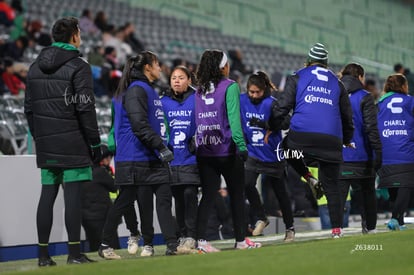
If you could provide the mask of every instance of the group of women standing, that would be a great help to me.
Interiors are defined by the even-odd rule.
[[[120,83],[113,100],[115,114],[114,118],[116,147],[115,162],[116,172],[115,183],[121,186],[121,192],[107,218],[99,255],[107,259],[120,259],[108,244],[109,235],[126,209],[136,200],[139,206],[144,247],[143,256],[152,256],[154,232],[153,223],[153,194],[156,199],[156,208],[161,230],[167,246],[166,255],[185,253],[197,249],[201,254],[220,251],[206,240],[206,231],[209,214],[220,187],[223,175],[229,193],[236,249],[257,248],[262,246],[246,237],[245,196],[249,200],[251,207],[258,219],[255,235],[260,235],[268,222],[255,185],[259,174],[265,175],[272,185],[280,202],[286,227],[285,241],[294,241],[294,231],[292,209],[285,185],[285,161],[276,154],[282,140],[281,129],[289,129],[289,119],[277,125],[277,131],[269,129],[268,122],[274,107],[276,88],[264,72],[252,73],[247,82],[247,92],[241,95],[239,85],[228,78],[230,67],[226,54],[219,50],[206,50],[202,55],[195,77],[198,83],[192,83],[191,72],[181,65],[173,69],[170,78],[170,90],[161,99],[151,84],[160,77],[160,68],[157,57],[153,52],[145,51],[129,59],[124,69]],[[400,228],[404,225],[401,211],[407,206],[408,182],[413,170],[414,156],[413,126],[414,122],[413,101],[405,94],[408,90],[405,78],[401,74],[388,77],[385,87],[385,96],[380,99],[378,121],[383,144],[383,165],[380,171],[381,185],[394,187],[397,180],[400,184],[398,188],[395,214],[389,227]],[[172,196],[175,200],[176,219],[171,215]],[[203,192],[199,203],[197,198],[199,186]],[[391,125],[399,128],[390,130]]]

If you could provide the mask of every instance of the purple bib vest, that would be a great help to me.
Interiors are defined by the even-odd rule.
[[[236,148],[232,138],[232,134],[227,116],[226,99],[226,91],[228,86],[235,82],[228,79],[223,79],[218,84],[213,91],[209,91],[205,94],[203,94],[198,90],[195,97],[195,109],[196,135],[197,155],[204,157],[217,157],[233,155],[235,154]]]

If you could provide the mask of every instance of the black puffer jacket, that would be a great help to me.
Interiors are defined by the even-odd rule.
[[[68,50],[53,46],[43,49],[36,61],[31,66],[27,78],[27,88],[25,96],[25,112],[31,132],[35,140],[37,157],[37,164],[39,168],[49,168],[53,167],[72,168],[88,166],[92,164],[90,146],[101,143],[96,119],[95,102],[93,91],[93,83],[91,71],[89,64],[81,58],[79,52],[74,50]]]
[[[367,138],[367,142],[370,149],[374,151],[378,162],[382,163],[382,146],[378,130],[377,121],[377,107],[372,96],[368,93],[360,102],[359,107],[362,113],[363,126],[364,132]],[[341,178],[356,178],[375,177],[374,160],[363,163],[357,162],[344,162],[341,168],[342,169]],[[349,75],[344,75],[341,79],[348,93],[351,94],[364,89],[362,83],[356,78]]]
[[[158,151],[166,147],[162,139],[152,127],[149,121],[148,112],[148,97],[147,93],[143,87],[138,84],[127,89],[124,94],[122,100],[122,104],[128,116],[129,121],[129,125],[123,125],[125,128],[130,127],[135,136],[144,146],[153,151],[156,156]],[[152,185],[170,183],[171,179],[171,173],[168,165],[161,162],[161,160],[156,160],[152,161],[116,161],[116,168],[115,185]],[[137,80],[145,82],[149,85],[152,85],[144,74],[138,72],[131,76],[131,83]],[[136,147],[130,150],[138,150]]]
[[[382,152],[382,146],[380,138],[378,131],[377,122],[377,111],[378,113],[377,107],[375,104],[374,99],[371,95],[367,95],[361,100],[360,107],[362,111],[364,124],[365,133],[367,134],[370,145],[373,150],[377,152]],[[364,88],[361,82],[357,78],[347,75],[341,79],[341,80],[349,94],[351,94]]]
[[[90,182],[85,182],[82,186],[82,218],[86,220],[105,220],[106,217],[109,210],[112,205],[112,202],[110,198],[109,192],[115,192],[118,190],[114,184],[114,179],[110,172],[110,167],[100,166],[97,165],[93,167],[93,180]]]

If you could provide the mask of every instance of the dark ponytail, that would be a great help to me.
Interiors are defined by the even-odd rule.
[[[136,77],[144,73],[144,66],[148,64],[151,65],[156,61],[158,61],[158,57],[153,53],[149,51],[143,51],[137,55],[129,58],[125,64],[121,79],[120,78],[119,84],[115,92],[114,97],[118,97],[122,92],[126,90],[134,79],[138,79]]]
[[[270,96],[272,92],[273,91],[277,91],[276,87],[271,81],[266,73],[262,71],[257,71],[249,76],[246,87],[249,91],[249,87],[253,85],[257,86],[259,89],[264,90],[264,97]]]

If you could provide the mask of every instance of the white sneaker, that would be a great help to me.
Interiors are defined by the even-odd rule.
[[[185,238],[180,238],[179,244],[177,248],[177,252],[181,254],[187,254],[193,252],[195,249],[196,242],[193,238],[189,237]]]
[[[198,244],[197,248],[199,253],[201,254],[208,253],[220,252],[220,249],[218,249],[214,247],[208,242],[205,240],[198,240]]]
[[[293,242],[295,238],[295,231],[292,229],[287,229],[285,232],[285,236],[284,241],[285,243],[289,242]]]
[[[262,244],[258,242],[254,242],[248,238],[245,238],[245,240],[241,242],[236,242],[235,247],[235,249],[250,249],[259,248],[263,245]]]
[[[139,236],[130,236],[127,241],[128,247],[127,249],[129,254],[134,255],[136,254],[139,248],[138,244]]]
[[[99,250],[98,251],[98,255],[103,258],[106,259],[110,260],[114,260],[121,259],[121,256],[118,255],[114,252],[113,248],[109,247],[100,246]]]
[[[257,221],[254,229],[252,233],[253,236],[258,236],[263,234],[263,230],[269,225],[269,221],[267,219],[265,220],[259,220]]]
[[[147,245],[146,244],[143,248],[143,249],[140,255],[144,257],[151,256],[155,255],[154,254],[154,250],[153,246]]]

